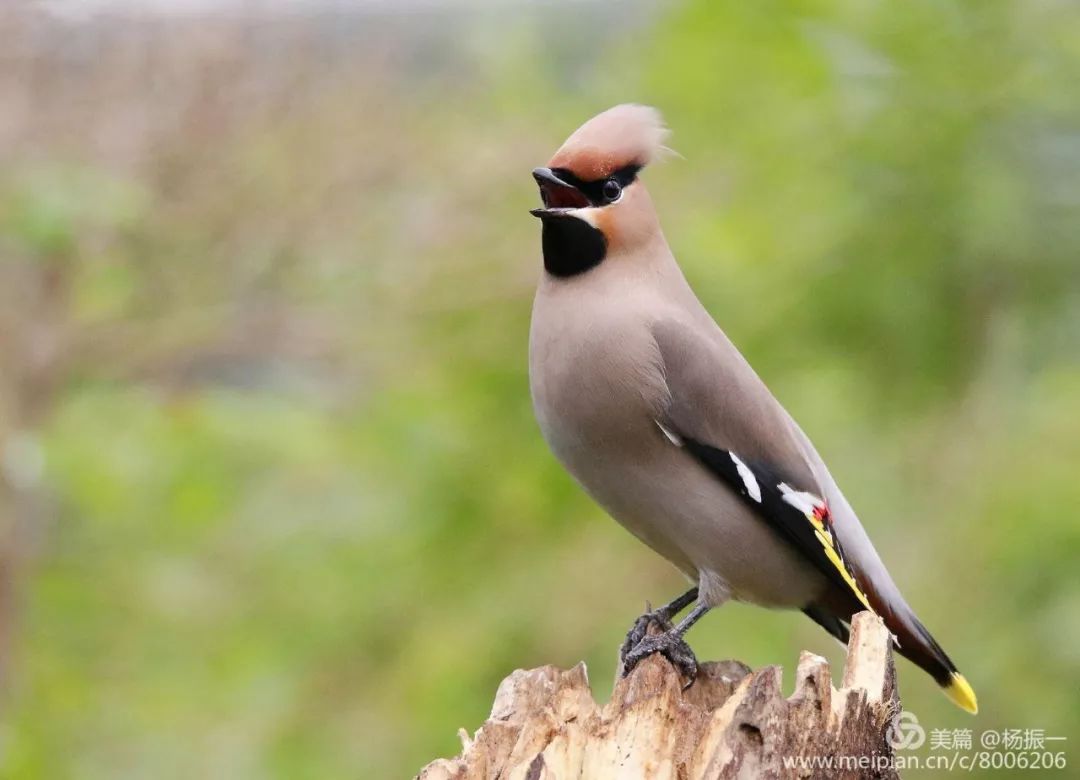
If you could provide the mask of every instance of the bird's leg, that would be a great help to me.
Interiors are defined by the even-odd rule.
[[[622,660],[623,669],[622,674],[625,678],[643,658],[655,653],[660,652],[688,678],[687,687],[695,680],[697,673],[697,662],[693,652],[683,638],[686,632],[711,608],[707,605],[699,603],[687,616],[674,627],[666,630],[662,633],[644,636],[631,650],[623,655]]]
[[[696,599],[698,595],[698,588],[694,587],[667,604],[655,610],[647,605],[647,611],[637,619],[627,634],[619,652],[620,663],[624,665],[627,654],[647,635],[651,625],[655,625],[661,633],[672,629],[672,619]]]

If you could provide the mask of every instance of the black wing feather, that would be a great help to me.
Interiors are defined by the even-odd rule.
[[[838,539],[824,523],[816,523],[812,517],[786,500],[781,485],[783,481],[774,470],[764,465],[747,463],[730,451],[714,447],[684,436],[682,440],[683,446],[703,465],[719,477],[731,488],[784,539],[798,550],[831,581],[845,591],[853,593],[866,608],[873,610],[845,559]],[[753,496],[739,468],[740,464],[751,471],[758,488]]]

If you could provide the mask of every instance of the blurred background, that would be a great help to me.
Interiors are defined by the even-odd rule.
[[[455,729],[480,725],[500,680],[514,668],[586,661],[598,698],[610,694],[618,642],[647,599],[662,603],[683,589],[682,578],[595,508],[549,455],[531,415],[526,359],[531,298],[541,267],[531,172],[587,117],[620,101],[653,103],[664,112],[681,156],[645,173],[673,248],[702,299],[820,448],[908,597],[978,690],[982,712],[975,720],[954,709],[920,671],[900,661],[903,702],[926,728],[1041,728],[1080,765],[1080,199],[1080,6],[1059,0],[556,2],[434,0],[326,2],[7,1],[0,10],[0,667],[4,690],[0,769],[16,778],[402,778],[459,747]],[[805,648],[840,661],[833,641],[801,615],[732,606],[712,615],[691,634],[698,656],[786,666]]]

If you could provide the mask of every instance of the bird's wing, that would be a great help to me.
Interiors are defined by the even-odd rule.
[[[744,500],[778,535],[792,545],[840,591],[857,600],[861,608],[873,609],[856,569],[850,563],[835,528],[826,494],[817,476],[814,462],[783,409],[738,351],[718,330],[701,333],[700,328],[675,321],[660,321],[653,327],[670,399],[659,423],[672,438]],[[808,604],[815,594],[807,594]]]
[[[843,494],[839,490],[814,447],[725,335],[707,317],[689,322],[673,319],[657,321],[652,328],[669,396],[656,421],[665,434],[736,492],[758,515],[824,574],[833,587],[816,600],[811,593],[803,610],[839,638],[855,610],[865,607],[880,615],[897,640],[900,652],[930,673],[955,703],[973,713],[977,708],[974,692],[950,659],[906,603]]]
[[[792,487],[775,473],[768,465],[747,463],[734,452],[706,444],[688,436],[682,436],[682,445],[700,462],[727,484],[784,539],[797,549],[838,588],[854,596],[865,609],[873,609],[854,572],[847,562],[838,538],[833,531],[832,520],[827,503],[819,495]]]

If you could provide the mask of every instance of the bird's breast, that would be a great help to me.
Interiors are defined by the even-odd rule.
[[[542,304],[535,309],[530,344],[530,383],[536,416],[545,437],[557,456],[573,470],[574,453],[583,448],[594,454],[605,449],[632,445],[638,437],[655,433],[655,420],[664,404],[666,391],[658,352],[647,323],[639,318],[620,316],[619,312],[585,311],[571,307],[553,307],[554,311],[545,309]]]

